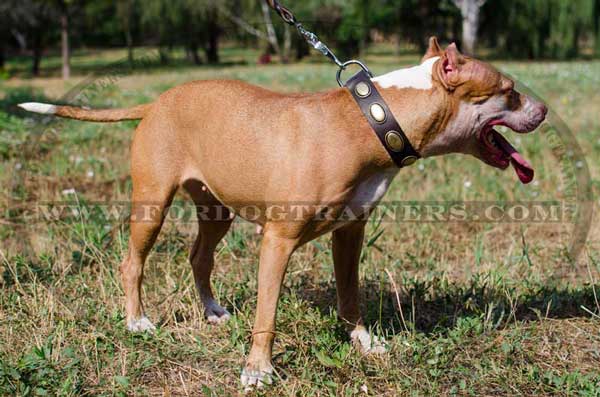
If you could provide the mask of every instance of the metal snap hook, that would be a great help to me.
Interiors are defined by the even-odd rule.
[[[366,65],[361,62],[362,61],[354,60],[350,60],[348,61],[343,63],[338,70],[336,76],[337,81],[340,87],[344,87],[345,83],[342,83],[341,76],[343,71],[350,65],[355,64],[362,68],[372,79],[373,75]]]

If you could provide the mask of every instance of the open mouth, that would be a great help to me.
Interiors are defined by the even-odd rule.
[[[480,135],[480,139],[483,145],[482,153],[485,161],[493,166],[504,170],[511,164],[520,181],[524,184],[530,183],[534,178],[534,171],[532,167],[510,143],[499,133],[493,129],[493,125],[505,125],[500,122],[494,121],[487,124],[482,131]]]

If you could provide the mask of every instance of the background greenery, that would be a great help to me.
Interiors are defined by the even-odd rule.
[[[158,45],[161,63],[168,64],[177,48],[185,49],[187,60],[192,63],[219,63],[223,43],[232,41],[276,54],[279,61],[288,62],[300,59],[308,54],[308,47],[275,14],[266,10],[264,2],[255,0],[4,0],[0,5],[0,69],[4,68],[5,77],[20,72],[6,67],[7,59],[26,56],[30,58],[29,70],[34,76],[45,72],[40,69],[41,58],[62,48],[64,65],[68,65],[72,48],[127,47],[129,63],[133,63],[133,47]],[[460,6],[467,3],[475,4],[477,19],[473,22],[479,29],[475,39],[479,46],[472,49],[465,43],[465,50],[483,49],[482,53],[505,57],[566,59],[597,56],[600,49],[600,0],[319,0],[288,1],[290,7],[307,27],[316,31],[344,57],[355,56],[368,50],[369,46],[385,40],[397,42],[397,53],[408,43],[424,51],[429,35],[437,35],[444,41],[454,40],[460,44],[465,34],[462,21],[467,15]],[[69,74],[68,67],[62,73],[66,79]]]

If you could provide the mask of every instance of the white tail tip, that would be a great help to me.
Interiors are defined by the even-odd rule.
[[[29,103],[24,103],[17,105],[27,111],[36,113],[45,114],[54,114],[57,112],[57,108],[55,105],[33,102],[27,102]]]

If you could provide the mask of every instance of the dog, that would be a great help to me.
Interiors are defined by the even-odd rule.
[[[20,104],[28,111],[87,121],[106,122],[142,119],[134,134],[131,150],[132,202],[131,233],[128,252],[120,267],[126,299],[126,322],[131,331],[153,330],[153,324],[145,317],[140,292],[144,262],[161,228],[165,214],[177,189],[183,186],[198,207],[211,208],[210,213],[198,214],[199,233],[191,251],[190,260],[196,284],[208,323],[221,324],[231,316],[214,298],[210,280],[214,265],[214,250],[238,214],[262,227],[258,280],[258,297],[251,350],[240,378],[244,386],[260,386],[271,381],[273,367],[271,362],[278,299],[289,258],[298,247],[326,233],[332,232],[332,246],[339,318],[349,327],[350,337],[364,353],[384,352],[384,342],[370,335],[361,318],[358,299],[359,282],[358,267],[367,216],[387,191],[398,170],[347,89],[341,88],[310,94],[281,94],[238,81],[194,81],[168,90],[152,103],[126,109],[96,110],[36,103]],[[471,154],[494,168],[505,169],[511,164],[522,183],[529,183],[534,177],[533,168],[493,127],[501,124],[519,133],[533,132],[543,121],[547,113],[545,105],[516,91],[514,82],[487,63],[462,55],[453,43],[443,50],[433,36],[420,65],[376,77],[373,81],[415,149],[424,158],[452,153]],[[275,216],[272,210],[277,204],[298,202],[314,204],[314,208],[291,217]],[[148,203],[156,204],[159,209],[146,214],[143,221],[137,221],[135,215]],[[347,209],[364,216],[349,221],[335,217]],[[244,214],[244,208],[250,202],[254,210],[252,217]],[[322,208],[327,208],[328,216],[322,216]]]

